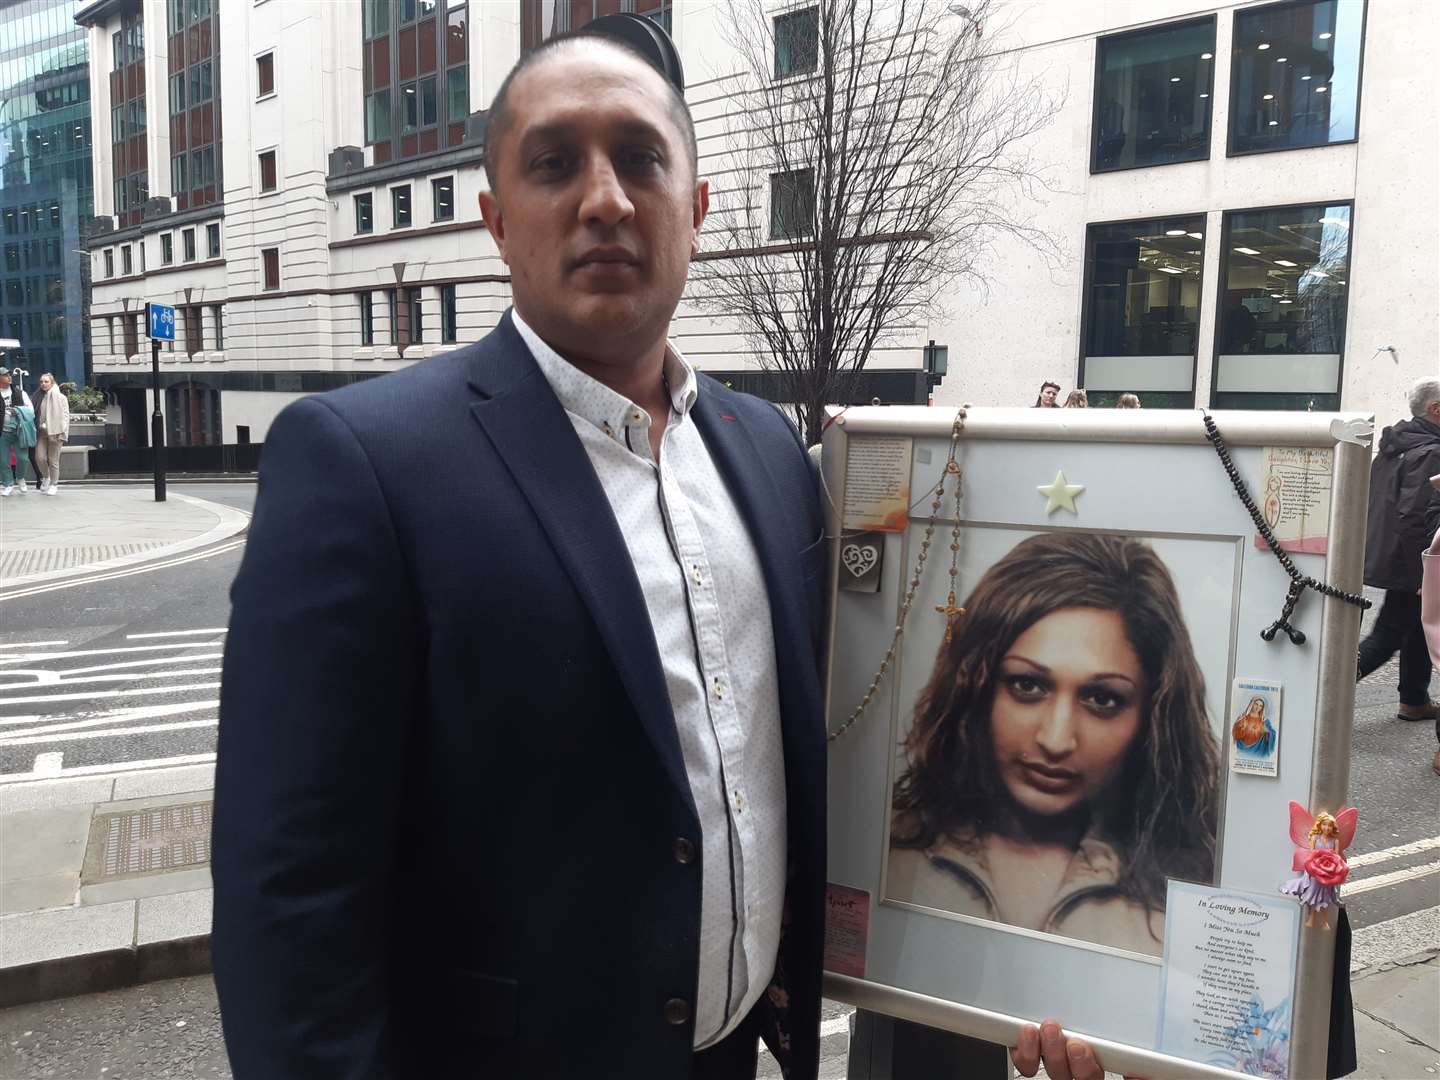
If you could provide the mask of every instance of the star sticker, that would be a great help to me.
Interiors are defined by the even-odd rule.
[[[1063,507],[1078,515],[1078,511],[1075,505],[1075,498],[1085,490],[1085,485],[1071,484],[1067,483],[1065,475],[1061,469],[1056,475],[1055,481],[1051,484],[1038,486],[1036,490],[1047,498],[1046,516]]]

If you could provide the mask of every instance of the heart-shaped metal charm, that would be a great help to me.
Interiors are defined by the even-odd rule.
[[[858,580],[875,567],[879,559],[879,550],[872,545],[849,544],[843,547],[841,553],[841,560],[846,569]]]

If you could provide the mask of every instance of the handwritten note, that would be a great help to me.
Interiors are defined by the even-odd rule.
[[[824,968],[829,971],[857,978],[864,978],[869,922],[870,894],[863,890],[831,883],[827,884],[824,947]]]
[[[1168,885],[1159,1048],[1166,1053],[1260,1077],[1284,1078],[1289,1072],[1292,1000],[1299,926],[1299,906],[1289,898],[1243,893],[1171,880]]]
[[[900,532],[905,529],[909,512],[912,439],[908,437],[861,436],[851,438],[848,443],[842,528],[849,530]]]
[[[1332,490],[1333,450],[1268,447],[1264,451],[1260,505],[1262,515],[1281,547],[1291,552],[1327,554]],[[1265,546],[1264,540],[1257,533],[1255,540],[1257,547]]]

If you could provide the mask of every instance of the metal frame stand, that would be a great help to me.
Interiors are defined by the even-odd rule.
[[[154,473],[154,498],[157,502],[166,500],[165,441],[164,423],[160,397],[161,393],[159,363],[161,341],[157,338],[152,338],[152,374],[153,408],[151,420],[151,439]]]
[[[940,1080],[944,1078],[965,1078],[969,1080],[1011,1080],[1012,1072],[1007,1047],[863,1010],[857,1010],[854,1015],[846,1080]]]

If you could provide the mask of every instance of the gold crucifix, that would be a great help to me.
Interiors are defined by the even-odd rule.
[[[946,617],[947,625],[944,642],[949,643],[953,638],[953,627],[956,619],[965,614],[965,609],[956,605],[957,598],[955,593],[952,589],[948,595],[946,604],[942,606],[936,605],[935,610]]]

